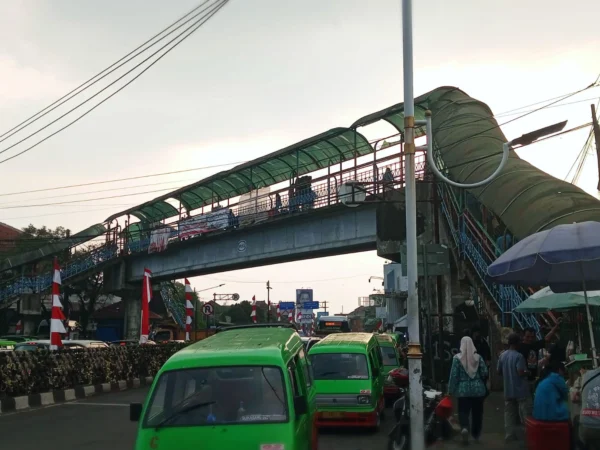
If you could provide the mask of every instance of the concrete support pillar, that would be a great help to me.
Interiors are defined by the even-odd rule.
[[[123,297],[124,309],[124,339],[139,339],[141,330],[141,299],[137,296],[133,294]]]
[[[443,314],[453,314],[454,310],[452,299],[452,278],[451,273],[446,275],[442,276],[442,293],[441,291],[442,296]],[[440,243],[447,246],[450,245],[449,237],[445,227],[441,219],[438,225],[439,229]],[[453,316],[444,316],[444,330],[449,333],[454,332]]]

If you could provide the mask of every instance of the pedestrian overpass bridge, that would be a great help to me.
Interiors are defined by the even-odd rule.
[[[16,276],[0,285],[0,305],[7,305],[25,293],[43,292],[51,287],[51,272],[28,277],[26,268],[32,264],[57,255],[62,259],[63,283],[68,284],[95,272],[104,271],[108,289],[121,289],[139,284],[145,266],[153,271],[155,282],[197,275],[377,248],[376,204],[386,204],[389,193],[401,191],[404,185],[403,138],[404,105],[400,103],[362,118],[349,127],[335,128],[270,154],[209,177],[133,208],[111,215],[105,222],[78,234],[77,240],[65,240],[40,249],[0,261],[0,271],[10,271]],[[464,261],[476,278],[480,297],[488,297],[502,319],[514,325],[539,327],[536,317],[526,314],[513,314],[512,310],[528,295],[524,290],[496,285],[484,279],[487,266],[503,251],[498,239],[508,235],[515,241],[533,233],[563,223],[600,219],[600,202],[573,185],[554,178],[522,160],[513,151],[503,172],[492,182],[479,189],[461,190],[440,184],[426,190],[431,196],[418,204],[423,212],[434,203],[445,219],[447,232],[455,245],[457,258]],[[432,113],[435,158],[441,170],[458,182],[469,183],[483,179],[493,172],[499,163],[503,141],[507,141],[488,106],[453,87],[440,87],[415,99],[416,120],[424,119],[426,109]],[[366,204],[352,209],[339,204],[344,195],[339,188],[349,181],[359,182],[366,193]],[[362,134],[366,126],[384,121],[396,128],[396,134],[371,142]],[[63,257],[73,247],[98,236],[105,236],[104,245],[75,257]],[[432,178],[426,169],[424,154],[417,154],[417,178],[430,186]],[[404,217],[399,208],[393,221],[402,229]],[[425,134],[425,129],[416,129],[417,139]]]

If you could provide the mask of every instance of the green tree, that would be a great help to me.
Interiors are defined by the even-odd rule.
[[[70,230],[67,229],[61,226],[51,229],[44,226],[38,228],[31,224],[26,227],[22,228],[23,233],[17,238],[16,243],[15,253],[19,253],[36,249],[48,244],[52,243],[70,236]]]
[[[243,325],[252,323],[251,315],[252,305],[250,301],[242,301],[238,303],[230,306],[219,315],[221,321],[225,321],[226,316],[230,317],[232,323],[236,325]],[[259,306],[257,309],[257,319],[258,323],[266,323],[266,307]]]
[[[67,298],[69,292],[73,292],[77,298],[79,314],[79,324],[81,327],[81,333],[83,337],[88,337],[87,329],[89,322],[95,311],[107,305],[112,296],[103,294],[103,272],[99,272],[77,282],[67,290],[65,287],[65,294],[64,298]],[[65,306],[70,302],[64,301]]]

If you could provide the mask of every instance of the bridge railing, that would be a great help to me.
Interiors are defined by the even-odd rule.
[[[116,242],[109,242],[101,246],[93,249],[65,263],[61,268],[61,280],[66,281],[84,273],[94,269],[117,257],[119,253],[119,248]],[[0,307],[8,306],[12,300],[16,300],[20,295],[29,294],[41,293],[48,289],[52,286],[53,272],[50,271],[40,275],[28,277],[19,277],[6,282],[0,286]]]
[[[337,191],[343,183],[350,181],[362,182],[367,195],[381,194],[384,189],[400,188],[404,186],[403,153],[398,153],[337,172],[313,179],[307,187],[299,192],[292,192],[291,186],[279,189],[251,201],[252,205],[248,205],[249,201],[225,206],[236,220],[229,220],[227,227],[215,228],[210,231],[197,234],[193,237],[213,232],[250,226],[263,223],[271,219],[291,214],[306,213],[316,209],[332,206],[341,202]],[[129,253],[134,253],[147,251],[150,245],[150,237],[146,237],[133,241],[128,241],[127,248]],[[424,153],[418,153],[416,157],[416,175],[419,180],[424,178],[426,162]],[[170,241],[176,241],[180,239],[178,231],[178,226],[190,217],[167,224],[174,229]],[[380,182],[388,181],[385,186]],[[386,179],[386,170],[388,174]]]

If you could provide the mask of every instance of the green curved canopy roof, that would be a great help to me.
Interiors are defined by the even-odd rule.
[[[355,130],[347,128],[335,128],[270,154],[221,172],[140,205],[110,216],[107,221],[126,215],[132,215],[145,222],[154,222],[178,215],[179,211],[165,200],[170,199],[179,200],[188,211],[244,194],[256,189],[265,187],[348,160],[371,153],[373,149],[366,138]]]
[[[511,152],[509,160],[502,172],[491,182],[483,187],[469,190],[479,201],[500,218],[512,233],[519,239],[539,231],[561,224],[591,220],[600,222],[600,201],[574,185],[551,176],[520,158],[515,152]],[[497,168],[501,159],[503,143],[507,141],[490,108],[484,103],[471,97],[456,87],[440,87],[415,99],[415,116],[417,120],[424,118],[424,113],[428,108],[432,113],[434,147],[436,159],[440,161],[450,179],[463,183],[471,183],[485,179]],[[403,102],[358,120],[353,126],[362,126],[384,119],[403,132]],[[424,132],[416,130],[417,136]]]
[[[138,206],[111,216],[108,221],[130,213],[144,222],[152,222],[177,215],[179,211],[164,200],[170,198],[178,199],[189,210],[233,197],[326,167],[332,164],[370,153],[374,150],[364,136],[354,130],[358,128],[383,120],[395,127],[402,134],[404,130],[404,103],[399,103],[357,120],[350,128],[335,128],[273,153],[212,176]],[[481,203],[498,216],[518,239],[558,224],[589,220],[600,221],[600,201],[571,184],[553,177],[519,158],[515,152],[511,152],[508,163],[499,176],[486,186],[469,190]],[[415,119],[425,119],[425,111],[429,109],[432,113],[434,148],[439,165],[451,179],[464,183],[472,183],[488,177],[500,163],[503,142],[507,141],[489,107],[484,103],[471,97],[456,87],[444,86],[415,98]],[[416,137],[424,135],[425,128],[416,128]]]

